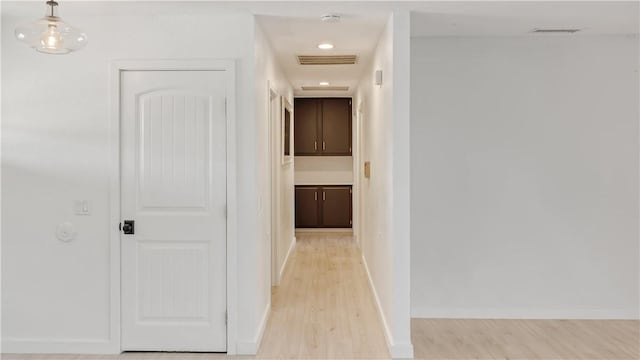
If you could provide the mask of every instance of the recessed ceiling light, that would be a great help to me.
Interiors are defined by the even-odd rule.
[[[328,15],[323,15],[321,18],[322,21],[328,23],[339,23],[341,20],[341,16],[336,14],[326,14]]]
[[[320,82],[319,85],[322,86],[329,86],[330,84],[329,82],[323,81],[324,82]]]
[[[318,48],[321,49],[326,50],[335,48],[334,47],[334,45],[330,43],[322,43],[318,45]]]

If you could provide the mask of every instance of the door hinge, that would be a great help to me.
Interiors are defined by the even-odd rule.
[[[352,188],[349,189],[350,194],[352,194]]]
[[[352,220],[350,220],[350,225],[352,225]]]

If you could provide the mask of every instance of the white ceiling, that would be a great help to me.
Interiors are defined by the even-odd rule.
[[[415,6],[411,22],[412,36],[518,36],[522,35],[537,36],[549,36],[547,35],[533,35],[529,32],[535,28],[577,28],[582,30],[573,36],[616,34],[639,34],[639,1],[618,2],[614,1],[535,1],[483,2],[478,1],[456,2],[439,1],[437,2],[425,2]]]
[[[293,87],[296,95],[320,96],[325,95],[351,95],[361,77],[362,73],[370,58],[387,20],[387,16],[362,16],[341,13],[343,20],[339,23],[323,23],[320,19],[321,15],[310,17],[259,16],[258,21],[267,35],[278,61]],[[298,65],[296,55],[353,55],[358,55],[357,65]],[[309,91],[301,91],[301,86],[318,86],[320,81],[327,81],[332,86],[349,86],[349,92]],[[330,50],[319,50],[316,45],[323,42],[331,42],[335,47]]]
[[[403,2],[377,1],[292,1],[270,2],[243,1],[231,2],[199,1],[87,1],[64,0],[61,5],[61,14],[70,18],[85,15],[99,15],[116,16],[120,14],[150,15],[159,14],[197,14],[235,12],[250,12],[258,16],[258,20],[268,37],[280,64],[299,95],[301,85],[317,85],[321,81],[328,81],[333,85],[350,87],[350,95],[360,78],[391,12],[398,8],[412,11],[411,32],[413,37],[430,36],[576,36],[614,34],[638,34],[640,28],[639,19],[640,9],[638,1],[617,2],[611,1],[429,1]],[[294,56],[298,54],[310,55],[319,54],[358,54],[360,63],[350,66],[299,66]],[[35,3],[1,1],[3,16],[38,17],[42,8],[42,0]],[[578,28],[583,30],[573,35],[539,35],[530,33],[532,28]],[[343,16],[342,22],[337,24],[321,23],[320,16],[333,12]],[[320,41],[332,41],[336,47],[329,51],[318,50],[316,46]],[[344,92],[330,93],[304,92],[309,96],[346,94]]]

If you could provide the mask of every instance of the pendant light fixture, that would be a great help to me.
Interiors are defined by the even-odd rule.
[[[86,44],[88,39],[86,34],[80,30],[67,24],[59,17],[57,12],[58,2],[51,0],[46,2],[47,10],[44,17],[29,24],[18,26],[15,31],[16,38],[20,41],[40,52],[50,54],[66,54],[83,48]]]

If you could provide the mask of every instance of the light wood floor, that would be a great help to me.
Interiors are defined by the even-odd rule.
[[[359,251],[350,235],[341,235],[329,233],[298,233],[296,249],[289,261],[280,286],[273,289],[272,296],[272,313],[258,355],[262,358],[370,359],[377,359],[389,357],[380,320]]]
[[[415,357],[421,359],[543,359],[547,360],[572,359],[640,359],[640,321],[634,320],[506,320],[434,319],[412,319],[412,339]]]
[[[333,359],[380,359],[389,357],[382,332],[382,328],[359,252],[350,236],[318,233],[300,233],[295,251],[291,255],[280,286],[273,290],[271,314],[257,358],[267,359],[298,358]],[[412,319],[412,337],[416,359],[543,359],[547,360],[576,359],[640,359],[640,321],[538,320],[494,320]],[[224,354],[146,353],[126,353],[119,355],[1,355],[4,360],[99,360],[116,359],[141,360],[160,359],[164,360],[219,359],[229,358],[242,359],[254,357],[228,357]]]

